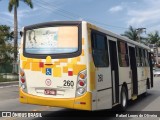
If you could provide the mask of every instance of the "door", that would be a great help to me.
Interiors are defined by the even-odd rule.
[[[134,47],[129,46],[129,50],[130,60],[131,74],[132,83],[133,87],[132,85],[133,89],[133,95],[138,95],[138,86],[137,73],[137,66],[136,62],[135,49]]]
[[[105,34],[102,33],[97,31],[92,31],[92,37],[91,41],[92,45],[92,53],[94,64],[96,69],[95,69],[96,91],[96,96],[93,96],[93,98],[96,102],[96,109],[107,109],[112,107],[112,101],[110,97],[112,92],[111,85],[111,78],[109,62],[108,49],[108,42]],[[95,104],[95,102],[92,103]]]
[[[119,77],[118,64],[117,55],[117,51],[116,42],[114,41],[109,40],[109,44],[110,58],[111,70],[111,74],[112,78],[111,76],[112,84],[112,104],[118,103],[119,101]]]
[[[153,59],[152,56],[154,56],[153,53],[151,53],[147,54],[149,55],[149,59],[150,71],[150,75],[151,83],[151,87],[153,87],[153,62],[152,64]]]

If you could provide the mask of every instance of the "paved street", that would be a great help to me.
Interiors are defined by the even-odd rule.
[[[78,111],[60,108],[44,106],[42,106],[23,104],[19,103],[18,98],[18,87],[16,86],[7,86],[5,87],[0,87],[0,111],[51,111],[45,116],[55,116],[55,119],[61,117],[61,119],[66,118],[64,119],[69,118],[64,116],[68,115],[66,116],[73,116],[74,114],[74,117],[68,119],[74,119],[76,116],[80,118],[81,120],[82,116],[84,116],[83,119],[86,118],[88,119],[89,117],[94,116],[94,119],[96,116],[98,120],[99,117],[104,120],[115,120],[115,118],[108,118],[104,116],[102,118],[101,115],[105,115],[105,113],[110,112],[107,110],[95,112],[91,112],[90,111],[89,116],[87,116],[88,112]],[[135,101],[130,101],[128,106],[127,111],[160,111],[160,78],[155,78],[154,81],[154,88],[150,90],[148,90],[148,94],[145,96],[141,96]],[[0,119],[7,120],[19,120],[22,118],[7,118],[9,119],[3,118]],[[121,118],[122,120],[127,119],[135,120],[136,118],[134,118],[130,117],[132,118]],[[159,118],[148,118],[148,120],[159,120]],[[34,120],[38,120],[41,118],[37,118]],[[116,109],[118,108],[115,108],[112,110]],[[123,114],[125,114],[124,112]],[[97,117],[96,115],[97,113]],[[117,119],[119,119],[118,117]],[[138,117],[137,119],[138,120]]]

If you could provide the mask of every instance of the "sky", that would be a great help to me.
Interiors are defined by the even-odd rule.
[[[154,32],[156,30],[160,31],[160,0],[32,0],[34,8],[30,9],[25,3],[21,2],[20,1],[20,5],[18,9],[18,27],[19,31],[21,30],[23,26],[31,25],[37,23],[47,22],[52,21],[56,21],[77,20],[84,20],[111,31],[115,33],[120,34],[124,33],[124,31],[126,31],[130,25],[134,27],[135,28],[146,28],[146,33]],[[10,26],[12,30],[13,28],[13,10],[12,13],[8,12],[8,4],[9,0],[1,0],[0,3],[0,25],[4,24]]]

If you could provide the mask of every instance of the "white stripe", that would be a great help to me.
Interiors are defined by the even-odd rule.
[[[12,85],[8,86],[1,86],[0,88],[5,88],[18,86],[19,85]]]

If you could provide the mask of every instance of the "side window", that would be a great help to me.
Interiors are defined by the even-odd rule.
[[[108,49],[107,40],[105,34],[102,34],[97,32],[93,32],[91,33],[92,37],[92,41],[91,39],[92,45],[92,54],[95,66],[98,67],[108,67],[109,65],[108,53]]]
[[[97,44],[96,49],[101,50],[105,50],[107,48],[106,45],[107,42],[105,36],[104,36],[97,34],[96,35],[96,46]]]
[[[141,56],[142,54],[141,58],[142,62],[142,66],[146,66],[145,59],[145,54],[144,49],[141,48]]]
[[[136,57],[137,67],[138,67],[142,66],[141,57],[142,56],[141,53],[142,55],[141,50],[139,47],[136,47]]]
[[[149,51],[145,50],[145,58],[146,66],[149,66],[149,59],[148,52]]]
[[[128,52],[128,48],[126,43],[124,42],[122,42],[118,41],[118,51],[119,59],[119,63],[120,67],[128,67],[129,65]]]
[[[142,50],[143,49],[139,48],[139,56],[140,62],[140,66],[143,66],[142,59]]]

